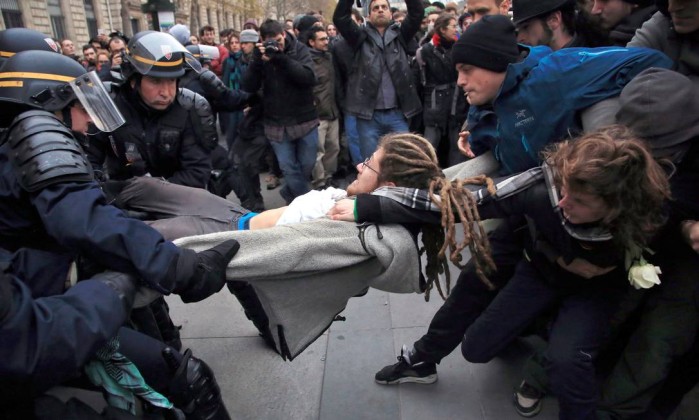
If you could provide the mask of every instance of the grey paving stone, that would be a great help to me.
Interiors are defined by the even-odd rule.
[[[268,419],[272,420],[281,419],[305,420],[317,418],[319,410],[327,336],[323,335],[302,354],[292,362],[285,362],[275,353],[263,346],[262,340],[247,337],[239,338],[183,339],[183,346],[193,348],[194,354],[206,361],[214,369],[224,400],[233,419]]]
[[[441,419],[452,419],[456,418],[477,419],[483,418],[483,412],[480,395],[472,390],[471,384],[478,379],[474,377],[467,363],[460,357],[460,352],[456,351],[447,357],[437,366],[438,380],[435,384],[404,384],[398,385],[400,395],[402,420],[416,420],[428,418]],[[401,346],[405,343],[409,346],[426,332],[427,326],[411,328],[393,329],[395,354],[399,354]],[[395,355],[392,360],[384,364],[391,364],[396,362]],[[378,371],[384,365],[379,365],[374,369]]]
[[[380,387],[374,383],[373,376],[375,371],[377,354],[391,354],[393,343],[390,329],[373,329],[337,331],[331,328],[328,337],[328,347],[319,418],[323,420],[360,420],[380,419],[384,420],[401,419],[398,389],[390,387]]]
[[[165,298],[170,308],[171,316],[176,325],[182,325],[181,338],[231,337],[257,336],[258,332],[252,323],[246,317],[241,306],[235,297],[224,287],[220,292],[201,302],[184,304],[179,297],[172,295]]]
[[[333,331],[340,331],[370,329],[385,329],[387,330],[391,328],[391,320],[389,304],[389,297],[391,294],[374,289],[370,289],[366,295],[350,299],[346,308],[340,315],[346,317],[346,321],[337,321],[332,324],[330,328]]]
[[[443,301],[440,296],[436,294],[432,294],[429,302],[425,302],[424,295],[412,294],[388,294],[388,299],[390,307],[390,315],[393,328],[404,328],[420,326],[427,326],[437,310],[441,307]]]

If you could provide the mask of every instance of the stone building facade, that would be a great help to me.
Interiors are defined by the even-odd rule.
[[[129,37],[140,31],[153,28],[151,16],[141,10],[146,1],[138,0],[0,0],[0,9],[2,13],[0,20],[0,29],[15,27],[25,27],[37,30],[59,40],[65,38],[73,40],[79,50],[80,46],[87,43],[101,28],[107,32],[120,31]],[[175,22],[186,24],[193,34],[198,33],[199,28],[206,25],[212,26],[218,31],[227,28],[241,29],[244,21],[249,18],[256,18],[259,22],[263,15],[256,0],[159,0],[172,3],[175,8]]]

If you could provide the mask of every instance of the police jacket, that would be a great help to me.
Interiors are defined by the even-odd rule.
[[[425,126],[435,126],[444,129],[455,126],[461,126],[465,120],[468,107],[463,91],[456,83],[458,75],[451,58],[451,45],[448,49],[441,45],[435,45],[434,40],[421,46],[416,55],[416,61],[419,81],[421,86],[423,105],[423,118]]]
[[[61,293],[67,273],[68,262],[78,255],[83,255],[111,270],[133,274],[163,293],[169,293],[175,285],[167,272],[180,255],[180,249],[170,242],[166,242],[159,233],[142,222],[125,217],[122,211],[108,204],[102,191],[95,181],[87,158],[69,130],[53,114],[42,111],[29,111],[19,115],[2,138],[0,149],[0,248],[13,252],[22,248],[29,248],[54,256],[55,277],[61,280],[49,294]]]
[[[381,87],[382,69],[388,68],[397,98],[398,106],[407,119],[421,113],[422,107],[413,78],[406,47],[419,29],[423,16],[423,8],[421,0],[406,0],[408,16],[400,25],[394,24],[385,29],[383,36],[368,22],[365,27],[358,27],[351,19],[352,0],[339,0],[333,18],[334,23],[343,37],[354,52],[352,66],[349,72],[346,90],[346,110],[351,114],[364,119],[371,119],[376,106],[378,93]]]
[[[271,60],[264,62],[257,47],[253,53],[253,58],[243,76],[241,86],[244,91],[252,93],[262,89],[264,116],[264,123],[275,126],[293,126],[316,119],[317,115],[313,97],[313,88],[317,81],[314,70],[314,65],[308,47],[300,43],[285,32],[285,44],[283,52],[273,54]]]
[[[504,82],[492,105],[497,118],[497,141],[492,150],[502,167],[503,173],[512,174],[537,166],[540,160],[539,153],[549,143],[560,141],[581,129],[578,120],[578,112],[605,99],[619,95],[623,87],[640,72],[650,67],[670,68],[672,63],[664,54],[648,49],[611,47],[591,49],[581,48],[567,48],[548,54],[548,47],[532,47],[529,54],[535,59],[527,59],[508,66]],[[478,142],[478,133],[469,140]],[[471,107],[470,113],[479,111]]]
[[[211,121],[214,125],[209,125],[207,120],[201,128],[207,127],[211,127],[209,135],[218,135],[215,133],[215,122],[213,115],[221,111],[231,112],[242,111],[251,95],[241,91],[227,88],[212,72],[199,74],[192,70],[188,70],[183,77],[179,79],[179,86],[183,88],[191,91],[203,97],[212,108],[211,115]],[[210,79],[210,77],[216,77],[216,79]],[[203,117],[208,119],[208,116]]]
[[[218,142],[216,129],[210,106],[204,98],[186,89],[179,89],[175,101],[164,111],[157,111],[144,104],[137,92],[126,83],[119,88],[114,100],[126,121],[124,125],[112,133],[103,133],[93,138],[86,150],[95,169],[100,170],[104,164],[109,179],[120,180],[147,174],[156,177],[162,177],[173,183],[192,187],[205,188],[209,179],[211,168],[210,153]]]
[[[560,257],[568,265],[577,257],[601,267],[619,266],[623,269],[625,249],[606,228],[595,223],[574,225],[567,221],[549,195],[553,184],[545,178],[542,168],[537,167],[497,184],[498,191],[495,196],[489,195],[486,188],[475,193],[481,219],[523,217],[527,222],[528,229],[524,245],[524,256],[538,268],[548,283],[561,287],[584,288],[601,282],[592,282],[560,268],[556,261]],[[371,194],[361,194],[357,197],[356,208],[357,222],[416,224],[441,224],[441,213],[435,205],[420,206],[420,196],[430,200],[426,191],[418,192],[413,189],[397,189],[408,191],[405,196],[418,197],[414,200],[402,201],[391,192],[378,190]],[[615,286],[623,286],[623,277]]]
[[[116,335],[127,316],[124,306],[114,290],[104,283],[92,280],[78,282],[63,295],[45,298],[34,298],[29,288],[16,276],[6,275],[0,278],[0,375],[0,387],[3,391],[0,401],[11,401],[11,405],[3,408],[4,413],[29,406],[34,397],[50,388],[73,378],[108,340]]]

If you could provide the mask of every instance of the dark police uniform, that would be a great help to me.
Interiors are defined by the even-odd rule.
[[[43,111],[28,111],[17,117],[0,142],[0,247],[14,252],[21,248],[31,248],[57,254],[67,261],[80,253],[115,271],[135,274],[161,293],[169,293],[174,286],[173,276],[168,276],[168,271],[176,261],[181,251],[173,244],[164,240],[160,234],[140,221],[125,217],[122,211],[107,204],[101,189],[93,179],[91,170],[84,154],[69,130],[53,114]]]
[[[112,133],[105,133],[95,136],[86,150],[93,165],[98,171],[104,163],[110,180],[122,180],[148,173],[152,176],[164,178],[173,183],[192,187],[205,188],[208,182],[211,170],[211,152],[218,142],[214,119],[209,105],[203,97],[187,89],[179,89],[175,100],[166,111],[155,110],[145,105],[137,92],[125,83],[119,90],[114,100],[127,123]]]

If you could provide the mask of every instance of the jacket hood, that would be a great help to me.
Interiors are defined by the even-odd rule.
[[[538,65],[539,61],[553,52],[548,46],[540,46],[532,47],[521,44],[517,44],[520,50],[520,54],[525,57],[518,62],[508,65],[507,72],[505,79],[498,95],[498,97],[504,92],[506,92],[516,87],[519,82],[526,77],[531,70]]]

